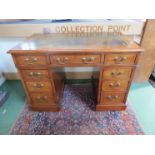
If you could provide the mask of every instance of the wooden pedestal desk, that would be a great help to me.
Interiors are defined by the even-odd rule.
[[[39,34],[35,34],[28,38],[22,43],[9,51],[13,57],[15,65],[18,69],[20,75],[27,95],[29,105],[33,110],[42,111],[58,111],[61,109],[60,104],[63,92],[65,75],[60,71],[64,67],[98,67],[100,71],[98,81],[95,88],[96,96],[96,111],[109,110],[124,110],[126,107],[126,101],[129,89],[132,79],[138,60],[139,56],[143,49],[141,48],[127,37],[116,36],[112,35],[98,34],[45,34],[47,35]]]

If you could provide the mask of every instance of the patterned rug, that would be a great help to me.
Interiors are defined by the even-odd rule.
[[[9,134],[28,135],[43,135],[47,134],[58,135],[101,135],[121,135],[140,134],[144,134],[140,126],[130,105],[128,103],[128,108],[124,111],[112,111],[96,112],[94,111],[95,105],[95,97],[93,94],[93,90],[91,85],[66,85],[64,93],[61,104],[61,112],[34,112],[29,110],[27,104],[19,116],[16,122],[12,128]]]

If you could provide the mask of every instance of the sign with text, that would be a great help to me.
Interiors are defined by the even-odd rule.
[[[57,26],[55,27],[55,31],[58,33],[92,33],[90,32],[95,33],[100,33],[104,32],[111,33],[123,34],[128,32],[131,31],[132,27],[132,25],[105,25],[107,26],[101,25],[74,25],[76,26],[68,25],[65,25],[61,26]]]
[[[142,30],[144,25],[144,22],[140,22],[132,20],[130,21],[125,21],[127,20],[123,21],[97,22],[71,22],[57,23],[37,24],[4,24],[0,25],[0,36],[21,36],[23,37],[32,35],[34,33],[78,33],[90,32],[94,32],[98,33],[103,32],[122,34],[129,35],[141,35]]]

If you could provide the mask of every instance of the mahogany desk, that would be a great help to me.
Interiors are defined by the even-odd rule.
[[[108,35],[102,34],[50,34],[46,35],[40,34],[35,34],[28,38],[22,43],[9,51],[12,55],[15,64],[18,69],[20,75],[27,95],[29,105],[33,110],[44,111],[56,111],[60,110],[60,103],[61,97],[63,93],[64,81],[65,78],[63,73],[58,70],[64,67],[98,67],[100,71],[98,80],[95,91],[97,95],[96,106],[96,111],[109,110],[124,110],[126,107],[126,101],[128,93],[131,83],[134,72],[135,71],[139,56],[143,49],[141,48],[135,43],[126,37],[122,38],[121,36]]]

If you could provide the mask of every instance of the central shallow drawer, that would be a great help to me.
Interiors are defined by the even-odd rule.
[[[101,60],[99,59],[101,59],[100,55],[54,55],[50,56],[51,63],[54,65],[62,66],[63,65],[94,65],[99,64]]]
[[[43,82],[45,81],[40,82],[34,81],[36,82],[26,82],[26,86],[27,86],[29,92],[38,92],[51,91],[52,90],[51,83],[52,82]]]

